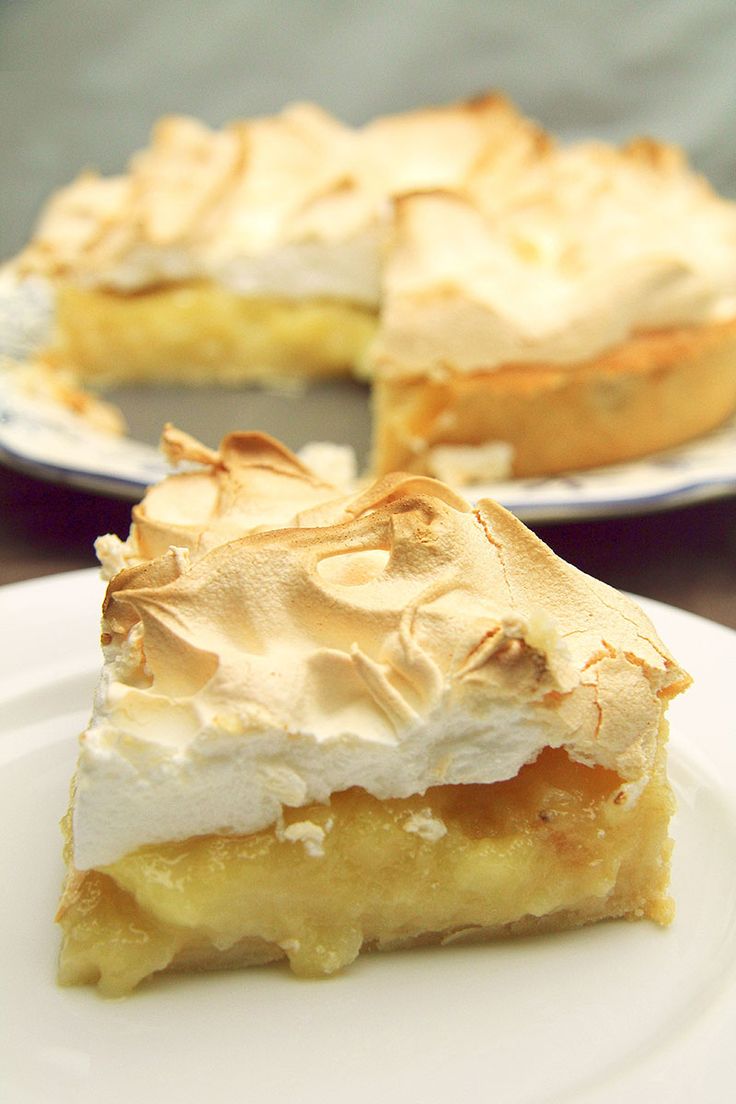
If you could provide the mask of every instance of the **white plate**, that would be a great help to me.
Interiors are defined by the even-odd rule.
[[[0,588],[2,679],[0,683],[0,802],[5,828],[0,840],[0,942],[3,952],[0,968],[0,1096],[11,1104],[100,1104],[221,1102],[328,1104],[348,1098],[354,1104],[433,1104],[480,1099],[515,1104],[640,1101],[649,1104],[713,1104],[731,1099],[736,1078],[736,893],[736,725],[730,692],[736,660],[736,633],[693,616],[652,602],[642,602],[678,658],[697,678],[693,689],[673,705],[671,771],[679,800],[673,882],[679,912],[665,932],[650,924],[609,923],[578,932],[498,944],[365,956],[339,977],[319,982],[301,982],[280,967],[159,980],[123,1001],[103,1001],[92,989],[58,989],[53,981],[57,939],[52,920],[62,873],[58,820],[65,808],[77,732],[85,722],[98,665],[96,641],[101,585],[92,571]]]
[[[138,500],[147,485],[163,477],[166,469],[155,445],[164,422],[171,421],[213,446],[231,428],[265,429],[296,449],[315,437],[356,446],[359,462],[367,461],[370,420],[368,390],[348,382],[319,385],[292,396],[259,390],[155,389],[122,390],[112,396],[127,417],[133,435],[121,439],[92,429],[83,419],[51,401],[29,396],[20,385],[10,362],[0,369],[0,460],[35,476],[106,494]],[[643,460],[564,476],[492,483],[472,489],[472,498],[494,497],[527,522],[558,521],[649,512],[736,493],[736,421],[688,445],[654,455]],[[7,274],[0,274],[0,353],[19,358],[30,351],[48,326],[49,292],[41,281],[29,281],[17,286]]]

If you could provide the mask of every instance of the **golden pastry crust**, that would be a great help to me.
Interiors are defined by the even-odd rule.
[[[685,327],[636,336],[614,350],[577,367],[554,365],[512,365],[487,372],[432,378],[396,379],[379,374],[374,386],[376,438],[373,462],[377,474],[398,468],[435,475],[431,451],[434,446],[508,442],[512,447],[512,474],[516,477],[538,476],[599,466],[641,457],[690,440],[722,423],[736,409],[736,322],[703,326]]]

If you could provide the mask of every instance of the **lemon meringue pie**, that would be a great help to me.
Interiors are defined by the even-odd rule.
[[[295,973],[311,977],[334,973],[368,950],[570,928],[615,916],[669,922],[668,880],[672,797],[665,771],[666,702],[689,683],[635,603],[562,562],[516,519],[490,500],[472,507],[444,484],[424,476],[395,474],[352,495],[328,485],[273,441],[251,434],[230,436],[217,453],[170,429],[167,446],[202,469],[172,478],[146,496],[127,542],[102,542],[101,555],[110,577],[101,620],[104,663],[90,722],[83,735],[65,828],[68,872],[58,916],[63,932],[59,979],[65,984],[96,983],[105,995],[122,995],[158,971],[251,965],[285,959]]]
[[[467,102],[380,118],[358,128],[348,127],[313,105],[298,103],[272,118],[244,120],[214,131],[191,119],[167,118],[156,127],[151,144],[116,178],[86,173],[51,200],[27,249],[10,265],[17,279],[49,280],[55,295],[55,335],[48,354],[89,382],[283,382],[350,374],[375,380],[373,474],[401,468],[464,482],[549,473],[628,460],[690,439],[718,425],[736,409],[736,205],[717,196],[672,147],[642,139],[619,149],[588,141],[562,148],[500,95],[488,95]]]

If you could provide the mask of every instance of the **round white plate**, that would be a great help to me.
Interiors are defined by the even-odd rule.
[[[98,665],[96,637],[101,586],[94,572],[80,572],[0,589],[2,677],[0,684],[0,802],[5,830],[0,838],[0,947],[0,1097],[14,1104],[187,1104],[204,1100],[325,1104],[349,1099],[354,1104],[434,1104],[479,1099],[514,1104],[619,1104],[624,1100],[654,1104],[715,1104],[731,1098],[736,1077],[736,882],[736,723],[729,693],[736,660],[736,633],[693,616],[649,601],[642,603],[677,656],[696,678],[694,688],[672,706],[671,773],[678,797],[673,885],[678,917],[667,931],[648,924],[610,923],[568,934],[494,944],[365,956],[340,976],[326,981],[299,981],[281,967],[157,980],[123,1001],[106,1001],[89,989],[58,989],[53,981],[58,939],[52,920],[62,875],[59,829],[75,757],[75,737],[87,717]]]
[[[170,421],[214,447],[223,434],[233,429],[264,429],[296,449],[315,439],[354,446],[361,466],[368,461],[370,428],[369,390],[349,381],[318,385],[291,395],[254,389],[125,388],[110,396],[126,415],[131,435],[119,438],[94,429],[83,419],[53,401],[27,394],[10,359],[0,366],[0,461],[38,477],[109,495],[139,500],[147,485],[162,478],[167,470],[156,446],[164,422]],[[634,462],[557,477],[498,482],[472,488],[471,498],[494,497],[527,522],[559,521],[649,512],[736,493],[736,418],[727,425],[687,445]],[[0,356],[19,359],[31,352],[48,330],[51,305],[49,290],[42,281],[15,282],[8,272],[0,274]]]

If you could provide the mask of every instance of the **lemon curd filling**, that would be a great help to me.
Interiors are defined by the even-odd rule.
[[[325,298],[297,300],[243,296],[214,283],[195,281],[127,293],[80,287],[68,282],[57,287],[55,356],[72,365],[82,379],[98,383],[170,382],[191,383],[236,383],[252,380],[323,378],[345,375],[360,365],[377,324],[376,311],[356,303]]]
[[[124,995],[150,974],[169,968],[205,968],[262,963],[286,957],[294,973],[309,977],[330,974],[353,961],[362,947],[384,949],[413,944],[573,927],[611,916],[646,917],[666,925],[673,909],[666,892],[669,851],[667,824],[673,805],[661,760],[641,794],[631,795],[615,771],[573,763],[564,751],[547,749],[512,780],[490,784],[440,786],[406,799],[379,800],[357,788],[333,795],[329,804],[285,809],[279,824],[248,836],[209,835],[143,848],[102,869],[70,874],[58,918],[64,932],[59,979],[66,984],[97,983],[104,995]],[[660,761],[664,754],[664,728],[660,735]]]

